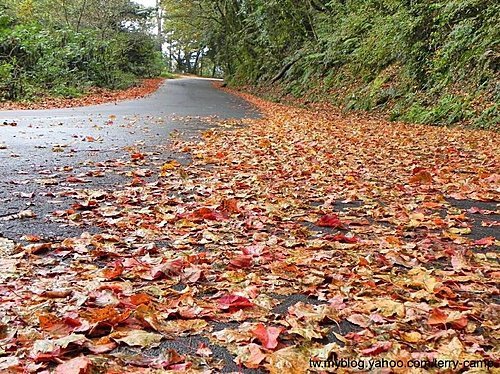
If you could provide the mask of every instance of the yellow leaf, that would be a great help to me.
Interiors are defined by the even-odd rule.
[[[449,231],[450,233],[455,234],[463,235],[467,235],[471,233],[471,229],[467,227],[468,228],[450,228]]]
[[[268,364],[265,365],[270,374],[287,374],[306,373],[309,369],[309,357],[305,353],[300,351],[298,347],[291,346],[274,352],[267,357]]]
[[[402,335],[403,340],[407,341],[405,342],[416,343],[422,340],[422,335],[418,332],[414,331],[412,332],[403,332]]]

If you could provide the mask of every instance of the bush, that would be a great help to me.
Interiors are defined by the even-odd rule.
[[[158,76],[163,68],[161,53],[157,51],[155,42],[147,35],[137,32],[117,31],[112,37],[104,39],[97,30],[87,29],[79,31],[68,28],[47,28],[36,22],[20,23],[0,12],[0,99],[7,100],[31,99],[43,95],[54,95],[68,97],[78,97],[91,86],[95,86],[114,89],[123,89],[135,84],[138,78]]]

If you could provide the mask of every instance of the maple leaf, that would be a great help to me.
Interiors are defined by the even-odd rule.
[[[123,264],[121,260],[117,260],[112,263],[110,268],[106,268],[103,272],[103,276],[107,279],[111,280],[116,278],[122,275],[124,268]]]
[[[415,168],[413,171],[413,175],[410,179],[409,182],[413,184],[431,184],[433,181],[432,175],[427,170],[420,168]]]
[[[429,316],[427,323],[430,325],[444,325],[447,321],[447,314],[442,311],[442,310],[438,308],[434,308]]]
[[[30,353],[30,357],[36,362],[48,362],[53,361],[61,355],[61,348],[52,341],[48,340],[37,340],[34,344],[31,352]]]
[[[197,209],[190,214],[189,216],[194,219],[201,220],[210,220],[219,221],[224,219],[223,215],[222,214],[211,209],[209,208],[203,207],[198,209]]]
[[[131,155],[131,159],[135,161],[142,160],[146,159],[145,158],[145,155],[143,153],[137,152],[136,153],[132,153]]]
[[[112,326],[119,324],[124,321],[130,316],[131,312],[130,310],[126,310],[123,312],[119,312],[115,307],[111,306],[107,306],[103,308],[91,309],[81,313],[83,317],[96,324],[106,324]]]
[[[140,304],[136,309],[134,315],[138,320],[142,322],[145,327],[153,329],[157,331],[160,331],[162,327],[161,326],[157,316],[159,313],[150,306],[144,304]]]
[[[152,300],[151,296],[147,295],[149,294],[142,293],[138,293],[130,296],[130,303],[137,306],[143,304],[149,304]]]
[[[418,332],[414,331],[410,332],[403,332],[401,335],[404,340],[410,343],[417,343],[421,341],[422,339],[422,334]]]
[[[84,357],[76,357],[57,366],[55,370],[55,374],[86,374],[90,372],[92,366],[92,362],[88,358]]]
[[[111,340],[109,336],[106,336],[95,340],[91,340],[86,343],[85,346],[89,351],[95,354],[100,354],[112,351],[114,349],[117,347],[117,343]]]
[[[273,327],[266,327],[264,324],[260,323],[252,330],[251,329],[252,334],[261,342],[263,347],[269,349],[273,349],[277,347],[278,343],[277,339],[283,330],[283,328]]]
[[[341,228],[344,226],[343,225],[338,216],[339,215],[333,214],[329,214],[322,216],[316,223],[317,226],[326,227],[337,228]]]
[[[230,309],[239,309],[252,307],[255,305],[245,297],[237,295],[232,294],[228,294],[228,295],[222,297],[218,300],[218,304],[219,308],[223,310]]]
[[[244,255],[241,255],[234,257],[229,263],[232,267],[237,268],[247,268],[251,266],[253,262],[253,258],[252,256]]]
[[[334,235],[325,235],[323,238],[323,239],[331,241],[337,241],[337,242],[353,244],[358,242],[358,239],[354,237],[348,237],[341,233]]]
[[[66,335],[76,330],[83,325],[81,321],[68,317],[64,318],[60,318],[52,314],[42,314],[38,316],[40,327],[44,330],[51,333],[51,335],[56,336],[61,336]]]
[[[201,342],[200,342],[197,348],[196,353],[199,356],[204,357],[208,357],[212,356],[213,352],[212,351],[205,343]]]
[[[144,348],[151,348],[159,346],[161,341],[164,337],[160,334],[147,332],[143,330],[131,330],[126,332],[124,337],[116,337],[112,336],[113,340],[124,343],[130,346],[136,346]],[[123,333],[117,333],[118,336]]]
[[[390,342],[378,342],[376,343],[370,347],[365,349],[362,349],[361,352],[362,353],[366,355],[377,355],[383,352],[387,351],[392,347],[392,343]]]
[[[291,346],[273,352],[267,356],[267,363],[265,366],[270,374],[299,373],[306,373],[310,369],[309,364],[309,355],[298,347]]]
[[[30,242],[36,242],[41,241],[41,237],[38,235],[26,235],[21,238],[21,239]]]
[[[246,368],[256,369],[260,366],[261,362],[265,360],[266,354],[263,353],[258,345],[253,343],[249,344],[238,348],[237,355],[235,362],[240,365],[243,364]]]
[[[226,215],[237,214],[241,212],[238,206],[238,202],[236,199],[232,198],[233,199],[224,199],[220,205],[218,209],[222,212],[228,214]]]
[[[178,161],[174,160],[172,160],[163,164],[160,169],[160,176],[165,176],[167,175],[169,171],[173,170],[181,166],[181,165]]]
[[[90,181],[85,179],[73,176],[69,176],[66,178],[66,182],[71,183],[89,183]]]
[[[479,246],[491,246],[495,244],[495,242],[496,238],[491,236],[492,237],[485,237],[481,239],[476,240],[473,244]]]

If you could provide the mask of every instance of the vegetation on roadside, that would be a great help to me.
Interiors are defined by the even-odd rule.
[[[500,121],[500,49],[500,3],[490,0],[416,1],[396,0],[284,0],[247,0],[243,1],[207,0],[164,0],[175,12],[170,18],[176,22],[166,23],[189,42],[222,67],[230,84],[269,87],[279,85],[281,95],[307,96],[308,100],[328,100],[348,110],[380,110],[390,114],[391,119],[433,124],[448,124],[464,122],[485,128],[497,128]],[[191,25],[191,39],[184,36],[190,29]]]
[[[164,65],[157,41],[148,34],[149,12],[128,0],[114,0],[110,1],[90,0],[58,1],[40,0],[0,0],[0,100],[33,100],[46,96],[77,97],[88,91],[91,86],[112,89],[122,89],[130,87],[137,82],[138,78],[159,76]]]

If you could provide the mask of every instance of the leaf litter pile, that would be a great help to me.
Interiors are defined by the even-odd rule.
[[[102,373],[183,371],[194,372],[248,371],[278,373],[314,372],[309,363],[336,357],[349,359],[440,360],[486,360],[498,364],[499,307],[498,302],[498,240],[491,236],[472,239],[470,214],[482,213],[484,227],[498,226],[497,211],[473,207],[467,212],[450,204],[449,199],[499,203],[499,139],[496,133],[387,123],[358,117],[342,117],[325,110],[310,111],[273,104],[242,94],[262,111],[265,117],[236,127],[227,122],[203,133],[200,142],[174,138],[168,148],[191,155],[189,166],[172,159],[156,166],[147,153],[130,152],[130,182],[121,190],[80,189],[70,210],[55,212],[52,219],[67,225],[91,225],[100,229],[98,234],[87,233],[51,243],[33,233],[25,246],[0,238],[1,273],[0,300],[0,370],[4,372]],[[154,178],[146,179],[143,170],[154,167]]]
[[[91,88],[80,97],[69,98],[59,97],[42,97],[34,102],[14,102],[10,101],[4,102],[0,101],[0,110],[23,110],[63,108],[87,106],[119,101],[141,98],[149,95],[156,91],[165,80],[162,78],[152,78],[148,79],[144,79],[138,84],[123,90],[113,90],[96,87]]]

